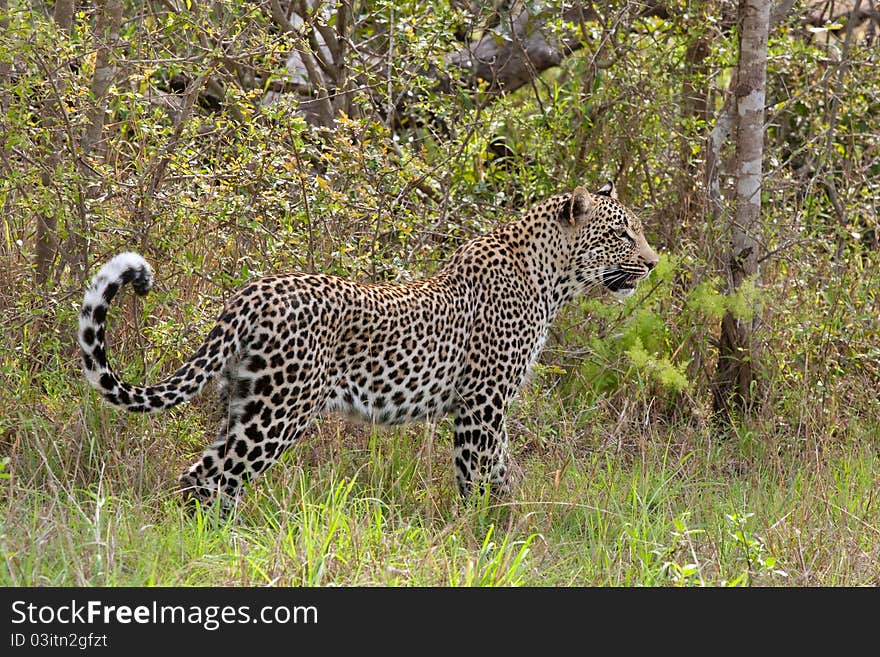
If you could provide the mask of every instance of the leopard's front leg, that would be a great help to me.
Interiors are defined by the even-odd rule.
[[[508,440],[504,419],[508,404],[500,394],[477,394],[461,403],[455,413],[454,430],[454,463],[457,483],[460,494],[464,497],[468,496],[474,484],[489,483],[493,494],[503,497],[510,496],[510,486],[508,472]]]

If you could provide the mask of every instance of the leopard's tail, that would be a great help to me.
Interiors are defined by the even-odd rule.
[[[138,295],[146,295],[152,287],[153,273],[147,262],[138,253],[128,252],[116,256],[102,267],[86,290],[80,314],[78,335],[84,372],[89,382],[109,403],[133,412],[158,412],[189,400],[201,391],[238,349],[238,340],[234,328],[219,321],[194,355],[164,382],[149,386],[134,386],[120,380],[108,363],[105,338],[106,316],[110,303],[123,284],[130,283]]]

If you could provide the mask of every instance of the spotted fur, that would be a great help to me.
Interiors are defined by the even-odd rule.
[[[628,294],[659,260],[644,238],[640,220],[618,201],[610,185],[593,194],[580,187],[537,204],[518,220],[464,243],[436,276],[402,284],[363,284],[333,276],[297,273],[254,280],[232,295],[206,339],[193,356],[163,383],[136,387],[120,380],[107,361],[104,322],[110,302],[123,284],[130,283],[138,295],[149,292],[153,275],[145,259],[134,253],[121,253],[102,267],[86,291],[79,319],[79,339],[86,378],[111,404],[135,412],[159,412],[193,398],[213,377],[222,377],[227,402],[225,418],[215,441],[180,479],[183,490],[202,502],[218,497],[229,505],[240,495],[243,484],[261,474],[304,434],[316,415],[331,411],[386,425],[452,416],[454,420],[454,465],[458,489],[465,496],[475,482],[487,481],[500,493],[508,492],[508,442],[504,424],[506,412],[542,349],[552,322],[566,302],[600,285],[620,294]]]

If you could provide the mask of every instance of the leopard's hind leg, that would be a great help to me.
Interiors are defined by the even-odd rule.
[[[269,362],[264,355],[255,355],[229,375],[227,413],[223,426],[215,441],[180,479],[183,492],[201,502],[209,502],[218,496],[225,507],[232,506],[240,496],[244,484],[255,479],[277,461],[285,451],[300,439],[326,402],[327,388],[325,369],[314,363],[293,362],[279,365],[272,371],[261,370],[256,364]]]

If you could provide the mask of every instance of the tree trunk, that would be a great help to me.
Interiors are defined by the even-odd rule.
[[[528,9],[515,2],[511,11],[501,11],[478,31],[479,35],[463,47],[444,56],[439,63],[428,65],[421,73],[436,81],[436,92],[483,94],[484,101],[489,103],[530,83],[545,70],[557,66],[567,57],[585,46],[584,23],[603,19],[592,3],[575,2],[560,8],[546,8],[539,4]],[[359,46],[350,38],[355,20],[349,4],[339,3],[335,19],[335,27],[318,13],[310,10],[308,1],[296,0],[292,3],[293,15],[288,17],[281,0],[272,0],[268,4],[273,19],[281,30],[301,35],[302,44],[287,60],[288,82],[269,92],[265,102],[271,103],[278,93],[295,93],[299,99],[298,110],[311,124],[329,126],[339,111],[350,104],[350,90],[356,86],[351,63],[358,60],[379,68],[387,58],[386,54],[365,49],[355,58]],[[635,16],[667,16],[667,8],[659,0],[647,0],[620,11],[617,23]],[[412,94],[390,92],[382,105],[392,105],[387,121],[392,113],[407,114],[407,102]]]
[[[545,28],[545,23],[553,17],[552,12],[533,14],[526,10],[515,16],[508,16],[510,39],[499,38],[499,34],[492,30],[485,32],[479,40],[446,57],[444,75],[449,72],[469,89],[478,89],[477,79],[488,82],[487,92],[511,92],[526,84],[544,70],[559,65],[563,59],[584,45],[578,30],[555,35]],[[598,14],[588,5],[578,3],[562,12],[562,19],[577,26],[585,20],[597,20]],[[449,88],[458,86],[447,77],[444,81]]]
[[[6,89],[8,84],[11,68],[11,63],[5,60],[0,61],[0,84],[2,89]],[[8,9],[8,4],[7,0],[0,0],[0,30],[5,32],[8,28],[8,19],[6,18]],[[0,111],[2,111],[4,116],[6,115],[6,104],[4,94],[0,94]]]
[[[108,105],[108,92],[116,73],[114,50],[118,42],[122,17],[122,6],[120,0],[102,0],[96,5],[95,50],[95,67],[90,88],[92,105],[88,110],[85,130],[81,138],[78,164],[84,181],[85,189],[78,208],[80,225],[76,231],[72,231],[66,258],[75,276],[84,282],[88,266],[88,239],[89,230],[88,209],[89,203],[99,196],[103,181],[94,175],[93,169],[89,166],[88,159],[101,150],[103,133]]]
[[[727,256],[729,295],[738,292],[746,279],[759,280],[758,262],[762,231],[761,210],[762,171],[767,46],[770,21],[770,4],[762,0],[740,0],[740,50],[735,91],[736,118],[736,205],[731,242]],[[729,310],[722,319],[718,361],[714,391],[714,407],[717,412],[729,413],[732,405],[747,411],[754,400],[758,354],[753,335],[760,313],[756,311],[752,316],[734,316]]]
[[[89,109],[86,130],[81,143],[82,157],[88,157],[94,149],[100,150],[108,103],[107,93],[116,73],[116,69],[113,56],[113,49],[118,41],[122,15],[122,4],[117,0],[107,0],[98,3],[98,16],[95,30],[96,36],[96,55],[95,68],[91,84],[91,92],[94,105]]]
[[[708,118],[708,106],[709,88],[706,61],[710,51],[710,42],[707,35],[699,35],[689,43],[685,53],[685,73],[682,86],[681,113],[683,123],[679,147],[679,155],[680,161],[677,184],[678,194],[670,218],[664,221],[661,229],[666,248],[674,249],[680,242],[680,235],[694,219],[701,220],[705,213],[701,206],[705,198],[698,193],[698,171],[699,159],[694,157],[691,149],[692,141],[692,133],[685,123],[690,120],[705,122]],[[701,7],[701,14],[705,11],[705,7]]]
[[[57,227],[59,207],[56,211],[39,211],[35,218],[35,282],[39,287],[48,284],[52,264],[55,259]],[[52,86],[57,92],[56,104],[47,99],[41,110],[41,120],[43,124],[52,135],[51,142],[55,144],[63,143],[63,136],[58,117],[62,107],[66,84],[63,76],[57,76]],[[57,0],[53,12],[53,19],[61,33],[69,39],[73,24],[74,0]],[[46,188],[53,186],[53,174],[61,156],[57,150],[51,150],[46,157],[40,174],[41,184]]]

